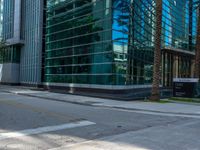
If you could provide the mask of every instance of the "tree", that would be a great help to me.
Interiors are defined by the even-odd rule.
[[[159,89],[160,82],[161,70],[160,72],[161,62],[161,41],[162,25],[162,0],[156,0],[156,19],[155,38],[155,42],[154,59],[153,76],[152,91],[151,95],[150,100],[155,101],[161,100],[160,99],[160,87]]]
[[[4,50],[7,45],[7,44],[4,40],[0,40],[0,63],[3,63],[4,53],[5,50]]]
[[[0,40],[0,49],[5,48],[7,44],[6,43],[4,40]]]

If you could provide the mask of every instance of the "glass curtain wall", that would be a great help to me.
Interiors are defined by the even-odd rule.
[[[154,42],[155,22],[155,2],[148,0],[113,0],[113,31],[112,35],[115,65],[115,71],[117,75],[116,78],[117,84],[122,85],[128,85],[147,84],[151,83],[152,79],[153,59]]]
[[[185,50],[185,52],[194,52],[195,48],[196,32],[197,16],[197,12],[193,7],[193,0],[184,0],[180,1],[178,0],[163,0],[163,21],[162,28],[163,26],[162,34],[163,32],[162,39],[162,45],[164,50],[167,49],[167,51],[163,51],[162,55],[163,65],[162,64],[163,80],[162,82],[164,86],[172,87],[173,83],[173,78],[187,78],[192,77],[192,69],[194,56],[193,55],[184,53]],[[183,53],[179,53],[171,51],[169,50],[171,49],[175,49],[182,50],[183,52]]]
[[[3,10],[3,27],[2,31],[3,30],[2,32],[4,41],[5,39],[9,39],[13,37],[14,31],[14,0],[3,0],[2,2],[4,7]]]
[[[146,85],[152,83],[153,65],[155,25],[155,0],[69,0],[47,0],[46,42],[45,71],[45,82],[64,83],[96,84],[113,85]],[[179,49],[187,51],[194,51],[196,24],[196,14],[191,5],[194,0],[163,0],[162,48]],[[170,66],[165,64],[175,65],[176,56],[170,54],[162,57],[170,59],[163,62],[163,66]],[[180,58],[182,66],[179,66],[179,72],[183,72],[185,68],[191,64],[190,60],[184,61],[186,56]],[[184,76],[188,76],[190,71],[187,70]],[[174,70],[166,67],[161,70]]]
[[[113,58],[112,43],[111,38],[112,34],[111,11],[111,0],[47,0],[47,15],[46,30],[45,73],[45,82],[64,83],[96,84],[103,84],[110,85],[115,84],[113,68]]]
[[[163,25],[162,23],[163,30],[163,34],[162,38],[163,42],[163,47],[171,48],[175,48],[190,51],[194,51],[194,47],[195,41],[194,43],[195,38],[196,26],[196,10],[193,10],[190,6],[193,1],[191,0],[163,0]],[[192,34],[192,44],[189,39]]]

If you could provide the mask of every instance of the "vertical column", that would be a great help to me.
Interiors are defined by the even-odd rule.
[[[21,0],[15,0],[14,9],[14,37],[13,37],[15,42],[16,40],[17,42],[20,41],[20,34],[21,20]]]
[[[174,58],[173,63],[173,75],[174,73],[173,77],[175,78],[178,78],[178,56],[176,55],[174,55],[173,60]]]
[[[161,54],[162,58],[161,60],[162,60],[161,64],[162,62],[162,70],[161,68],[162,73],[161,76],[162,74],[162,78],[161,82],[163,83],[161,83],[164,87],[164,51],[162,51],[162,56]]]
[[[195,67],[195,60],[193,59],[191,59],[191,77],[194,77]]]
[[[193,9],[194,11],[193,4],[193,0],[189,0],[189,50],[192,50],[193,49],[192,44],[193,43],[192,40],[193,32],[192,34],[193,30]]]

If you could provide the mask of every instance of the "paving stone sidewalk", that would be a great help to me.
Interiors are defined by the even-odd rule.
[[[22,95],[41,98],[46,99],[65,102],[73,103],[77,104],[95,106],[102,107],[106,107],[122,109],[130,110],[145,111],[153,112],[168,113],[174,114],[191,115],[195,115],[200,117],[200,105],[195,105],[176,103],[157,103],[153,102],[135,101],[119,101],[108,99],[99,98],[83,96],[78,95],[66,94],[55,93],[47,91],[43,91],[26,87],[16,86],[9,86],[1,85],[0,87],[0,91],[3,92],[7,92]]]

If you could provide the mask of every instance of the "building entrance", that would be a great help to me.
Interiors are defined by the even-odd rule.
[[[172,87],[173,85],[173,78],[188,78],[193,77],[194,59],[194,55],[191,54],[193,53],[187,53],[178,52],[170,50],[163,50],[162,55],[162,85],[165,87]]]

